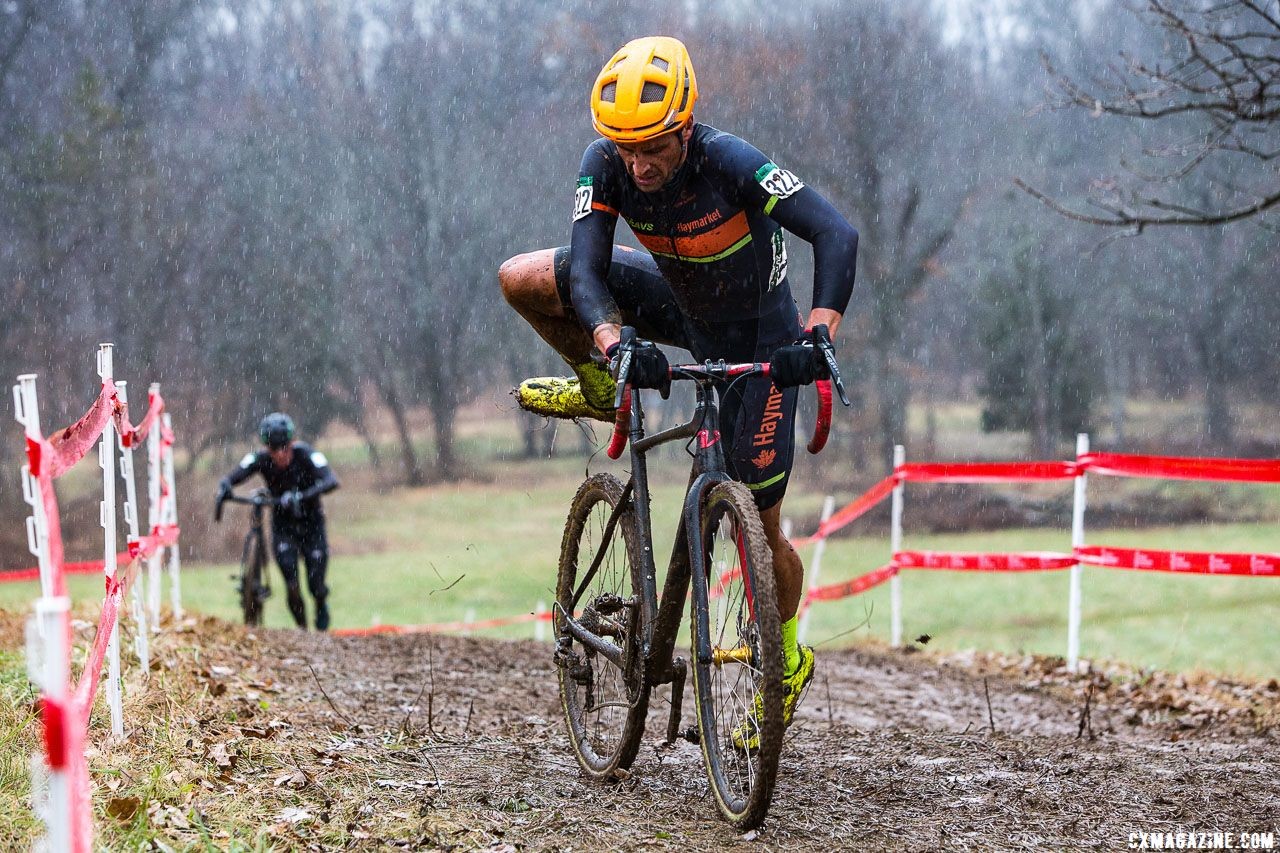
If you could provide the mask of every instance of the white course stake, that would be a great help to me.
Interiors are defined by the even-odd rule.
[[[26,519],[29,551],[37,558],[39,569],[42,596],[49,599],[53,594],[53,580],[48,543],[48,525],[39,482],[36,476],[32,474],[29,464],[23,464],[21,477],[24,501],[32,507],[32,515]],[[36,374],[25,374],[18,377],[18,384],[13,387],[16,418],[23,426],[26,438],[33,441],[40,441],[41,435],[36,388]]]
[[[162,451],[162,472],[168,495],[162,511],[162,524],[177,525],[176,498],[173,451],[172,445],[165,445]],[[171,607],[175,621],[183,616],[181,604],[180,579],[180,565],[179,546],[175,544],[167,547],[170,585]],[[172,435],[172,423],[170,414],[166,412],[162,415],[165,431]]]
[[[894,488],[892,494],[891,533],[891,553],[896,554],[901,550],[902,538],[902,518],[905,482],[899,479]],[[901,574],[893,574],[890,580],[891,614],[891,644],[896,647],[901,645],[902,631]],[[895,445],[893,461],[895,471],[905,463],[905,449],[903,445]]]
[[[100,523],[104,530],[104,573],[108,589],[118,574],[117,556],[115,457],[117,440],[114,419],[108,419],[101,434],[99,445],[99,462],[103,478],[103,499],[100,505]],[[112,626],[106,652],[108,677],[105,693],[110,714],[112,735],[123,737],[121,678],[119,644],[119,612]],[[113,382],[113,350],[111,344],[101,344],[98,353],[98,373],[103,382]]]
[[[161,463],[160,426],[157,422],[152,427],[147,436],[148,480],[148,535],[153,535],[161,522]],[[162,549],[156,548],[148,559],[147,575],[148,579],[147,598],[152,630],[158,630],[160,621],[161,583],[160,578]],[[152,383],[149,390],[152,395],[159,393],[159,383]]]
[[[69,706],[69,597],[56,597],[41,597],[35,604],[35,615],[27,625],[28,667],[30,677],[43,694],[65,709]],[[72,764],[68,762],[57,768],[51,767],[38,756],[32,762],[32,784],[37,814],[44,820],[47,832],[43,848],[52,851],[67,851],[72,849],[72,816],[71,812]],[[66,725],[76,725],[73,721],[67,720]]]
[[[124,444],[124,436],[119,436],[120,448],[120,471],[125,484],[126,496],[123,512],[128,529],[127,541],[131,543],[140,539],[133,447],[131,442],[127,448]],[[144,604],[143,591],[145,587],[142,577],[137,575],[130,594],[130,612],[136,626],[135,647],[143,675],[149,673],[149,642],[146,611]],[[120,402],[127,406],[127,382],[121,381],[115,383]]]
[[[1081,617],[1082,581],[1082,566],[1078,562],[1070,568],[1067,657],[1068,670],[1075,673],[1079,658],[1079,638]],[[1084,545],[1084,519],[1086,504],[1086,488],[1087,476],[1080,470],[1075,478],[1072,529],[1072,542],[1073,550]],[[1089,452],[1089,438],[1087,433],[1079,433],[1077,437],[1076,453],[1078,460]]]
[[[534,623],[534,639],[538,642],[544,642],[546,638],[546,623],[542,617],[548,611],[544,601],[539,600],[534,611],[538,618]]]
[[[815,544],[810,565],[806,593],[817,587],[819,582],[821,561],[826,545],[826,537],[821,537]],[[801,604],[802,611],[799,620],[797,631],[797,640],[800,644],[805,642],[812,607],[802,599]],[[821,523],[825,523],[832,516],[835,506],[834,496],[828,495],[824,500],[821,517]],[[789,540],[789,531],[785,531]]]

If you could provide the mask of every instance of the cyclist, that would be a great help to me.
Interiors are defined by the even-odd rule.
[[[328,545],[320,496],[337,488],[339,483],[330,468],[324,454],[299,441],[294,441],[295,424],[287,414],[276,412],[265,416],[259,425],[259,436],[265,448],[246,455],[237,467],[220,482],[218,500],[222,499],[237,485],[256,473],[261,475],[275,501],[272,517],[272,536],[276,561],[285,579],[288,607],[298,627],[306,628],[306,613],[299,580],[298,562],[300,553],[306,564],[307,585],[315,604],[315,629],[326,631],[331,620],[327,604],[328,589],[325,583],[328,558]]]
[[[793,459],[797,387],[827,375],[814,343],[815,327],[823,325],[835,336],[853,289],[858,232],[817,192],[739,137],[693,121],[697,84],[689,54],[680,40],[647,36],[627,43],[604,66],[590,92],[593,126],[602,137],[586,147],[577,181],[570,246],[518,255],[503,263],[498,275],[505,298],[566,361],[576,376],[527,379],[515,392],[521,407],[546,416],[613,420],[614,378],[604,363],[616,353],[622,325],[633,325],[643,338],[689,350],[695,358],[771,363],[771,378],[758,376],[731,386],[724,393],[720,431],[731,473],[753,492],[772,552],[786,656],[784,718],[788,724],[814,670],[813,649],[796,645],[796,616],[803,586],[803,565],[780,529],[781,505]],[[782,227],[812,244],[814,257],[813,307],[803,325],[787,279],[787,256]],[[634,354],[629,378],[638,387],[669,389],[669,365],[663,351],[651,346]],[[625,219],[647,254],[612,244],[618,217]],[[753,747],[760,705],[734,731],[737,746]]]

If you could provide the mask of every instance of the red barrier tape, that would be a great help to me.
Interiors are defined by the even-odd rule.
[[[859,594],[875,587],[887,581],[898,573],[898,567],[889,564],[848,581],[810,589],[807,593],[804,600],[804,607],[815,601],[834,600]]]
[[[1111,568],[1201,574],[1251,576],[1280,576],[1280,554],[1251,554],[1167,551],[1115,548],[1104,546],[1082,546],[1074,551],[1080,563]]]
[[[451,622],[416,625],[381,625],[364,628],[349,628],[335,629],[329,633],[338,636],[365,636],[381,634],[408,634],[476,630],[537,621],[551,621],[552,615],[548,612],[524,614],[510,617],[502,617],[472,622]]]
[[[983,553],[967,552],[903,551],[893,554],[892,564],[899,568],[1010,572],[1052,570],[1069,568],[1079,562],[1074,555],[1052,552]]]
[[[88,720],[93,704],[110,638],[118,620],[120,605],[139,572],[141,561],[135,560],[126,566],[122,577],[118,572],[117,577],[108,579],[106,595],[104,599],[93,644],[75,689],[75,706],[79,711],[82,719]]]
[[[117,408],[116,422],[121,438],[122,445],[127,448],[135,447],[144,440],[162,413],[165,407],[165,401],[159,393],[150,393],[148,397],[148,409],[142,421],[136,427],[129,422],[127,407],[122,405]]]
[[[49,438],[40,440],[42,455],[41,464],[48,464],[48,477],[57,479],[88,453],[115,412],[117,401],[117,393],[112,383],[103,383],[98,397],[85,414],[74,424],[53,434]],[[32,466],[33,475],[42,476],[45,472],[37,470],[40,466]]]
[[[64,705],[44,695],[39,701],[43,725],[45,749],[50,769],[56,772],[66,768],[69,760],[68,740],[67,709]]]
[[[175,525],[160,525],[153,528],[151,534],[132,541],[128,543],[128,555],[130,560],[149,557],[160,547],[174,545],[179,540],[180,528]]]
[[[802,545],[811,544],[846,526],[873,508],[893,491],[897,481],[892,477],[887,477],[858,498],[847,505],[820,524],[818,530],[811,536],[792,541],[794,545]]]
[[[105,565],[103,560],[63,564],[63,573],[67,575],[84,575],[100,573],[104,571]],[[39,579],[39,567],[31,567],[24,569],[4,572],[0,572],[0,583],[15,582],[26,582]],[[117,563],[121,565],[127,564],[131,558],[128,551],[117,553]]]
[[[1091,453],[1080,457],[1080,464],[1092,472],[1120,476],[1202,480],[1215,480],[1280,483],[1280,460],[1269,460],[1148,456],[1124,454]]]
[[[1076,463],[1055,461],[1035,461],[1018,463],[907,463],[895,469],[894,476],[905,481],[951,483],[986,483],[1048,481],[1074,478],[1079,472]]]

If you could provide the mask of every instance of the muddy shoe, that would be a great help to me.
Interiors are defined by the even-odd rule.
[[[783,718],[784,726],[789,726],[794,718],[794,713],[805,690],[814,677],[815,661],[813,649],[808,646],[799,646],[800,661],[795,671],[782,679],[783,695]],[[731,732],[731,741],[735,749],[741,752],[755,752],[759,747],[759,734],[763,719],[763,706],[762,695],[757,693],[750,710],[739,724]]]
[[[517,402],[523,409],[542,416],[570,419],[589,418],[610,422],[616,418],[613,403],[616,386],[612,377],[605,368],[594,363],[573,366],[578,377],[571,379],[560,377],[541,377],[524,380],[515,391]]]

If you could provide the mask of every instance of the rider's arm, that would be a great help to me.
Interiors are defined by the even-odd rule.
[[[858,232],[823,196],[787,171],[777,166],[755,147],[729,134],[721,134],[708,143],[708,165],[714,172],[713,180],[721,186],[727,198],[742,206],[761,210],[784,228],[812,244],[814,257],[814,290],[808,326],[825,322],[833,336],[850,300],[854,283],[858,238]]]
[[[307,455],[308,462],[314,469],[315,482],[309,487],[300,493],[300,500],[308,500],[330,492],[338,488],[340,484],[330,467],[324,454],[318,451],[312,450]]]
[[[591,333],[601,351],[616,339],[621,322],[621,315],[605,284],[612,255],[613,237],[618,216],[617,201],[614,188],[619,164],[609,153],[603,140],[591,144],[583,155],[575,198],[570,249],[570,290],[573,307],[583,327]]]
[[[231,488],[247,479],[260,470],[261,463],[260,454],[251,452],[245,455],[237,467],[222,479],[220,486],[225,486],[224,491],[230,491]]]

